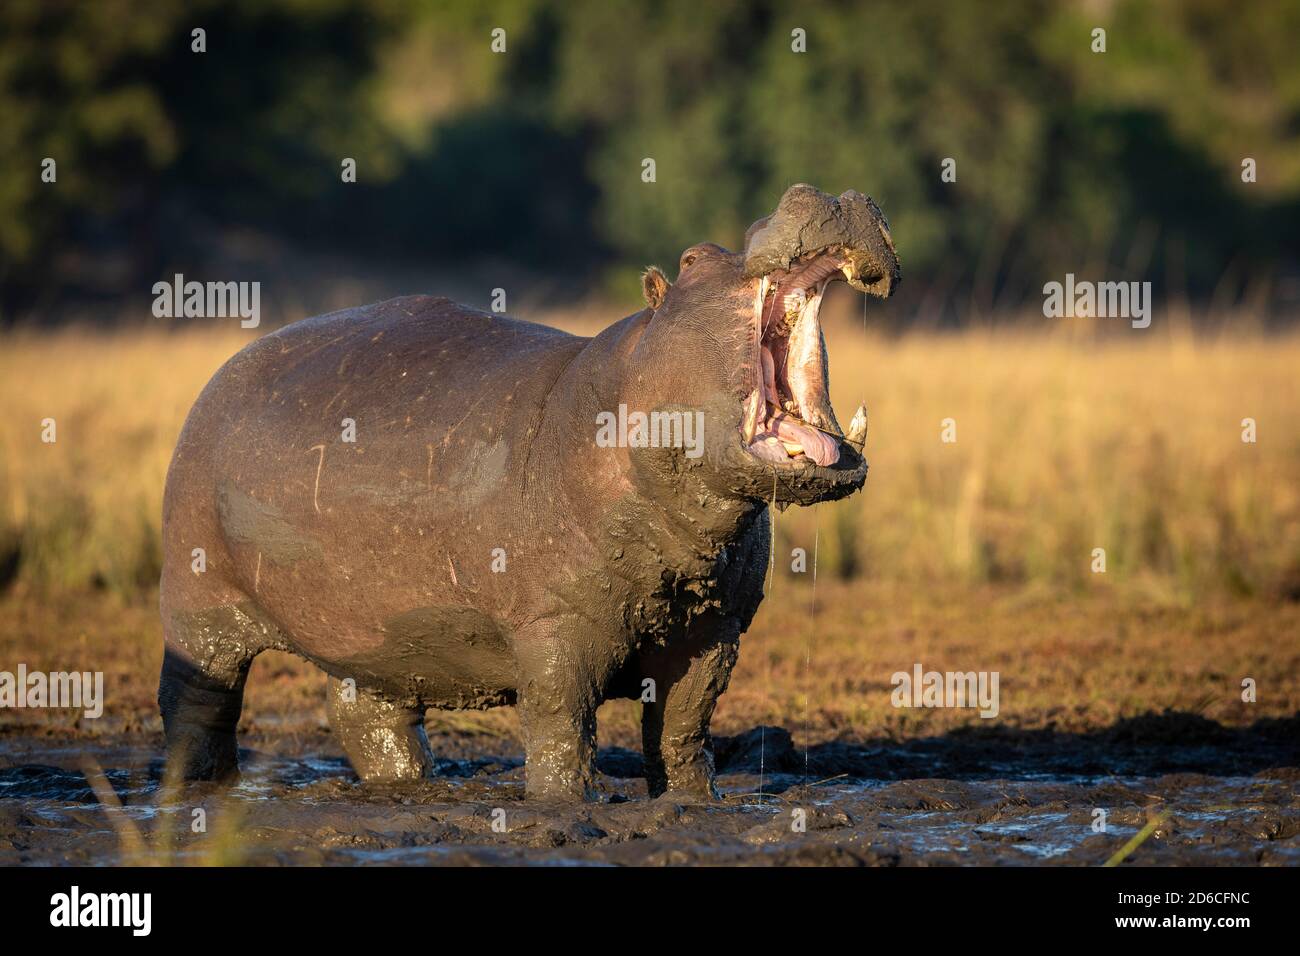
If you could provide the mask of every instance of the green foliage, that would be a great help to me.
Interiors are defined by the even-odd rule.
[[[1175,266],[1193,292],[1209,290],[1231,264],[1256,275],[1294,259],[1300,198],[1300,69],[1292,47],[1300,28],[1300,0],[1251,5],[1205,0],[1130,0],[1098,5],[1012,0],[997,3],[686,0],[355,3],[342,0],[157,0],[149,4],[10,0],[0,8],[0,291],[58,281],[55,254],[96,238],[129,251],[141,275],[179,252],[169,236],[196,211],[207,221],[255,226],[338,245],[466,257],[492,252],[522,259],[626,268],[654,261],[670,265],[684,246],[706,238],[732,244],[792,181],[871,192],[890,214],[909,277],[1001,295],[1033,294],[1047,275],[1110,264],[1158,278]],[[345,155],[358,161],[359,184],[340,195],[338,165]],[[40,183],[39,163],[47,155],[59,161],[58,189]],[[1243,185],[1239,166],[1246,155],[1258,161],[1259,182]],[[190,30],[208,30],[208,53],[190,52]],[[1091,52],[1091,30],[1107,29],[1107,52]],[[940,182],[941,163],[956,159],[957,182]],[[657,182],[641,181],[644,158],[656,162]],[[495,28],[506,30],[507,52],[490,48]],[[794,29],[806,33],[807,53],[791,51]]]

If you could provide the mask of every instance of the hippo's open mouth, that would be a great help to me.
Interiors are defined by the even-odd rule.
[[[746,452],[767,463],[801,469],[832,467],[866,438],[865,410],[859,408],[845,436],[830,404],[827,354],[818,315],[825,287],[840,278],[862,292],[888,299],[902,276],[887,220],[872,199],[851,189],[834,198],[802,182],[787,189],[774,213],[754,223],[746,233],[743,274],[756,282],[752,320],[754,381],[748,394],[742,395],[741,437]]]
[[[855,273],[854,257],[839,248],[822,249],[758,279],[753,323],[758,353],[759,380],[744,402],[741,429],[747,452],[773,464],[800,464],[808,460],[820,466],[831,466],[839,460],[841,441],[860,444],[865,435],[865,417],[856,415],[847,439],[837,420],[829,396],[829,369],[825,342],[818,316],[824,291],[831,282],[845,279],[860,287],[864,278]]]

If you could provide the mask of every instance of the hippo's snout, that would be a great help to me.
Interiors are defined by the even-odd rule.
[[[744,275],[756,278],[784,272],[796,272],[800,266],[825,257],[832,257],[848,283],[860,291],[884,298],[892,295],[901,279],[901,269],[887,219],[871,198],[852,189],[835,198],[807,184],[797,184],[790,187],[782,197],[775,212],[752,225],[745,236]]]

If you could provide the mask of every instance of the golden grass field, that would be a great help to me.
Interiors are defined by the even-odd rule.
[[[1086,730],[1151,710],[1193,711],[1233,725],[1300,710],[1300,336],[1213,336],[1058,326],[1056,334],[988,331],[884,337],[843,318],[828,328],[834,401],[844,423],[864,399],[871,419],[866,452],[872,465],[865,492],[840,503],[778,514],[772,596],[760,611],[714,725],[724,733],[766,721],[816,736],[932,734],[980,720],[968,711],[909,711],[889,706],[889,675],[920,660],[928,670],[1001,670],[1003,725]],[[207,379],[250,335],[239,330],[10,333],[0,339],[0,566],[0,668],[104,670],[109,689],[106,718],[67,732],[157,728],[153,697],[162,639],[155,609],[161,496],[170,453],[186,413]],[[323,723],[323,676],[287,655],[267,654],[256,662],[244,724]],[[509,712],[434,715],[430,724],[512,734],[514,716]],[[618,701],[602,710],[602,736],[635,738],[635,707]],[[60,715],[10,712],[0,720],[61,732]],[[807,549],[809,572],[791,573],[791,548]],[[1258,681],[1258,703],[1239,701],[1242,677]],[[1242,419],[1257,421],[1258,441],[1242,442]],[[1106,572],[1092,572],[1094,548],[1106,549]],[[57,442],[40,441],[46,418],[56,421]],[[957,441],[941,442],[942,421],[955,421]],[[813,554],[818,576],[813,614]]]

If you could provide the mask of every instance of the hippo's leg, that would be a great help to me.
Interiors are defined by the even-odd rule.
[[[331,676],[328,680],[327,713],[333,731],[357,774],[366,782],[385,782],[418,780],[432,774],[434,763],[424,725],[424,708],[406,706],[380,693]]]
[[[232,604],[196,611],[182,611],[169,615],[164,626],[164,659],[160,679],[158,700],[164,724],[168,770],[187,780],[220,780],[238,776],[236,730],[241,711],[244,685],[252,660],[261,651],[278,645],[273,629],[260,620],[250,605]]]
[[[718,698],[725,690],[737,658],[740,628],[736,621],[717,622],[698,622],[687,643],[673,646],[646,657],[641,664],[642,676],[655,680],[655,701],[643,703],[642,734],[648,791],[653,798],[672,790],[707,799],[717,799],[714,783],[714,762],[709,725]]]
[[[526,750],[526,793],[529,798],[574,800],[596,799],[594,764],[596,745],[596,717],[601,681],[592,674],[591,662],[579,662],[569,650],[587,643],[558,641],[553,631],[545,635],[533,633],[516,639],[516,661],[518,672],[517,708]]]

